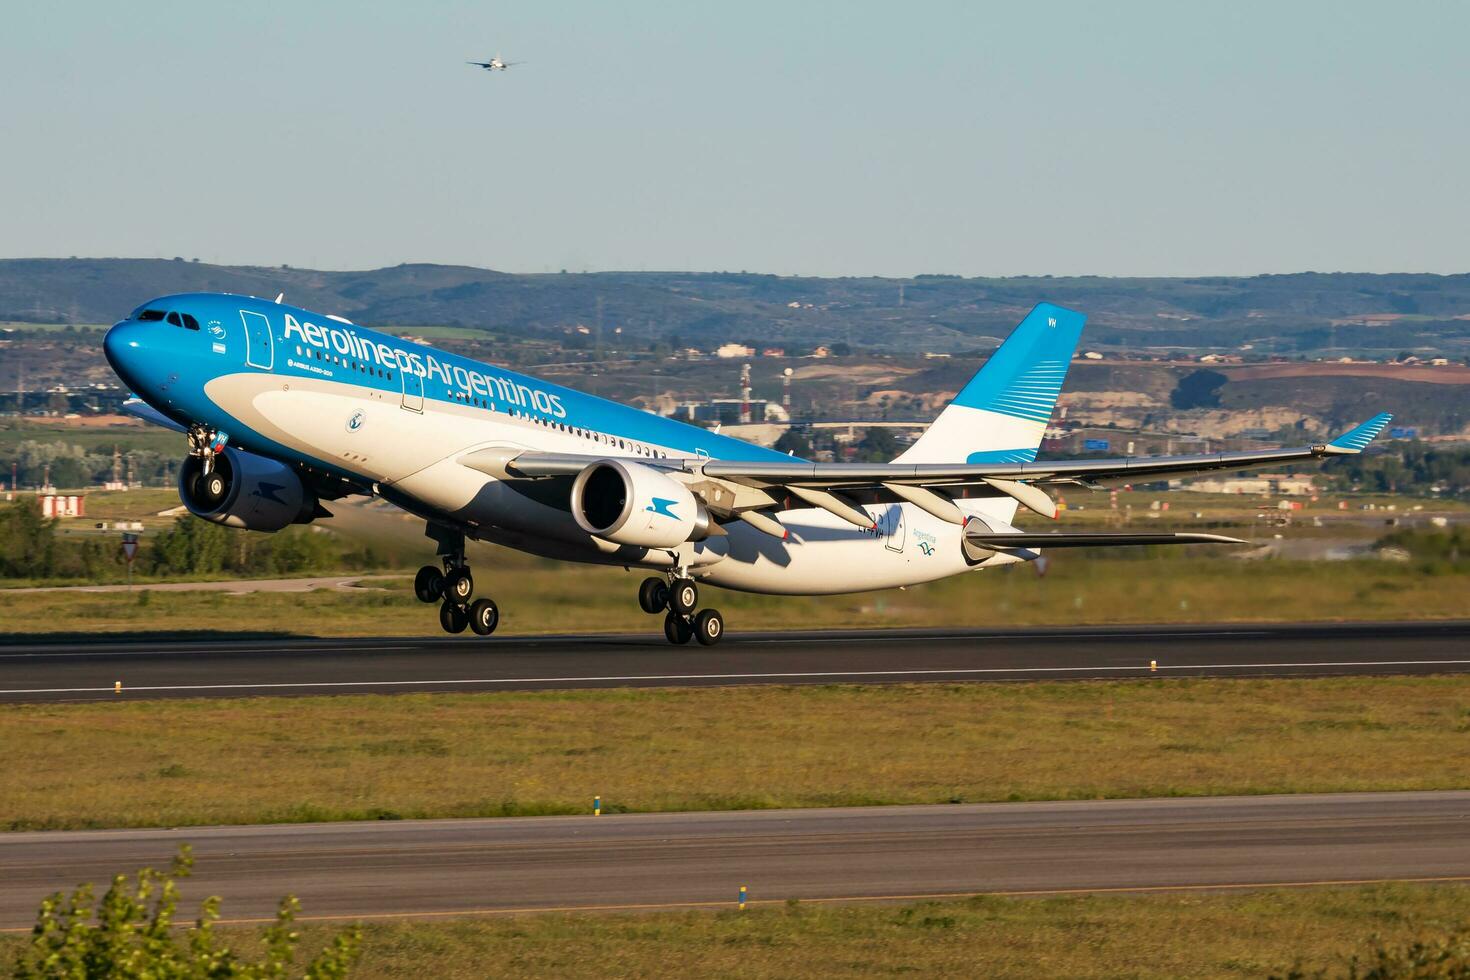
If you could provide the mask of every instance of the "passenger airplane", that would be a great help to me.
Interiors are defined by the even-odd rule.
[[[699,608],[699,584],[765,594],[834,594],[918,584],[977,569],[1033,560],[1047,547],[1244,542],[1203,533],[1022,533],[1012,524],[1018,505],[1056,518],[1048,487],[1071,485],[1089,489],[1359,453],[1391,419],[1383,413],[1330,442],[1297,448],[1187,456],[1044,462],[1035,457],[1084,325],[1083,315],[1044,302],[1033,309],[916,442],[891,463],[814,463],[501,368],[277,302],[241,296],[203,293],[166,296],[144,304],[106,333],[105,356],[133,393],[129,411],[187,433],[188,453],[178,479],[181,499],[193,515],[222,525],[271,532],[328,515],[320,501],[374,494],[424,519],[442,565],[420,568],[414,588],[421,601],[438,602],[445,631],[490,634],[500,618],[493,600],[475,597],[464,541],[479,539],[543,556],[654,571],[637,590],[642,609],[664,616],[664,634],[671,643],[719,642],[725,627],[719,611]]]
[[[480,67],[488,71],[503,71],[514,65],[522,64],[522,62],[504,62],[497,53],[495,57],[486,62],[476,62],[470,61],[466,64]]]

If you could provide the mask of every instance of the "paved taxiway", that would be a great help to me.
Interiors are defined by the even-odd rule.
[[[269,638],[265,639],[119,642],[99,637],[95,642],[0,646],[0,701],[244,696],[687,685],[994,681],[1088,679],[1141,677],[1447,673],[1470,671],[1470,622],[1088,627],[1015,630],[860,630],[730,634],[719,647],[674,646],[650,635],[356,639]]]
[[[732,906],[742,884],[754,901],[904,899],[986,893],[1036,894],[1094,891],[1221,889],[1395,880],[1470,882],[1470,791],[932,806],[473,820],[378,822],[117,831],[27,832],[0,835],[0,928],[24,928],[44,894],[85,881],[104,882],[116,871],[166,864],[181,840],[195,846],[195,875],[183,884],[190,903],[209,893],[223,895],[226,919],[267,917],[287,891],[301,898],[307,917],[376,917],[490,914],[518,910]]]

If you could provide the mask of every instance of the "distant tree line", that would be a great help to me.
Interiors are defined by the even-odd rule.
[[[1444,496],[1461,498],[1470,497],[1470,449],[1459,447],[1441,447],[1417,441],[1393,443],[1382,452],[1372,452],[1333,459],[1323,466],[1323,477],[1333,489],[1380,493],[1411,493],[1423,495],[1434,493]]]
[[[111,450],[88,450],[82,446],[64,441],[23,440],[12,447],[0,449],[0,479],[9,480],[13,467],[20,487],[42,486],[49,468],[51,485],[61,488],[79,488],[106,483],[111,479],[114,461]],[[177,456],[150,450],[131,450],[125,455],[124,470],[130,461],[135,478],[146,484],[163,484],[177,464]]]
[[[347,540],[321,528],[297,526],[272,534],[231,529],[184,514],[169,529],[142,537],[134,571],[162,578],[229,574],[252,577],[388,567],[399,563],[399,555]],[[0,579],[116,581],[127,573],[117,538],[103,535],[58,535],[57,520],[43,518],[37,497],[25,493],[0,509]]]

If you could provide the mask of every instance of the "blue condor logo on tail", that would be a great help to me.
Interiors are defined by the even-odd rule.
[[[653,497],[649,506],[644,511],[663,516],[667,516],[677,520],[682,520],[672,510],[673,505],[678,502],[675,500],[663,498]]]

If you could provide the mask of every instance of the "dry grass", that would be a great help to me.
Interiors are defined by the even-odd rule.
[[[369,927],[359,977],[667,977],[836,978],[880,975],[1022,977],[1264,977],[1302,962],[1343,975],[1351,953],[1366,954],[1365,939],[1375,933],[1394,945],[1422,935],[1439,935],[1470,920],[1470,888],[1403,885],[1222,895],[1072,897],[1041,900],[984,898],[898,907],[789,906],[738,912],[586,917],[544,916],[501,920]]]
[[[1428,574],[1416,566],[1371,560],[1343,562],[1244,561],[1141,555],[1134,559],[1060,556],[1044,579],[1025,566],[979,572],[908,589],[832,597],[768,597],[705,589],[704,602],[722,609],[732,630],[861,626],[1010,626],[1097,623],[1438,618],[1465,616],[1466,576]],[[170,593],[143,597],[143,593],[0,593],[0,636],[57,632],[148,632],[220,629],[222,621],[237,629],[326,636],[439,634],[436,609],[414,601],[406,580],[375,583],[359,593],[272,594]],[[613,569],[532,561],[499,573],[480,565],[476,588],[494,597],[502,609],[502,630],[508,634],[588,630],[658,632],[660,622],[638,611],[634,595],[641,575]]]
[[[836,686],[364,696],[12,706],[0,708],[0,744],[5,747],[5,792],[0,794],[0,828],[69,828],[586,812],[595,793],[615,812],[1225,794],[1470,788],[1464,752],[1470,725],[1470,676],[1453,677],[1148,681],[998,685]]]
[[[918,976],[1210,978],[1262,977],[1283,973],[1298,962],[1343,977],[1352,955],[1367,956],[1371,935],[1395,949],[1417,938],[1437,938],[1470,920],[1470,887],[1382,884],[1365,887],[1199,894],[1084,896],[1043,899],[989,898],[894,906],[788,904],[739,912],[678,912],[632,915],[525,915],[508,918],[367,925],[363,956],[353,976],[362,980],[409,976],[444,978],[517,977],[666,977],[837,978],[903,974]],[[316,949],[336,927],[305,926],[302,950]],[[0,965],[24,940],[20,937],[0,937]],[[241,947],[255,948],[255,935],[231,929]]]

